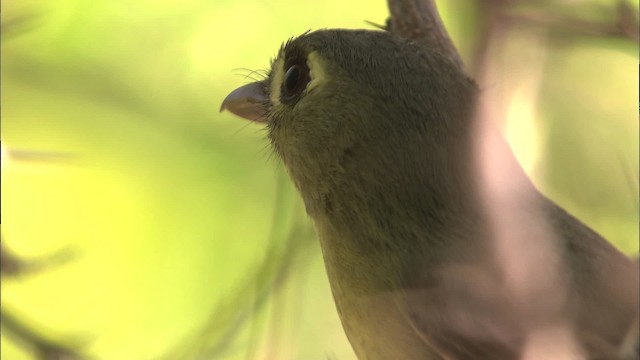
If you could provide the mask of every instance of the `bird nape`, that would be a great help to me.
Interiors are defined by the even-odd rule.
[[[317,232],[336,305],[347,337],[360,359],[520,359],[527,355],[564,354],[570,358],[609,359],[637,359],[638,293],[638,267],[590,228],[538,192],[519,165],[505,141],[494,131],[481,128],[475,120],[478,91],[473,81],[453,62],[435,50],[411,42],[384,31],[323,30],[303,34],[282,46],[267,78],[235,89],[223,102],[221,109],[266,125],[273,150],[283,162],[304,203]],[[489,177],[478,158],[490,138],[492,155],[505,163],[498,178],[493,171]]]

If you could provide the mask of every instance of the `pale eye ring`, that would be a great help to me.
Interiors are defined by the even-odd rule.
[[[289,103],[298,99],[306,87],[310,80],[309,70],[305,63],[295,63],[288,67],[288,68],[284,75],[281,90],[281,101],[285,103]]]

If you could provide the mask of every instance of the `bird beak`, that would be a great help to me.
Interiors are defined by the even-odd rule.
[[[220,110],[220,112],[226,109],[232,113],[248,120],[259,122],[265,122],[269,103],[269,98],[265,91],[265,82],[255,82],[240,87],[229,93],[222,103]]]

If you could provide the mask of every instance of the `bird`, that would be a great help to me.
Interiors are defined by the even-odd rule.
[[[638,266],[590,228],[541,193],[518,166],[512,175],[525,191],[513,196],[514,211],[525,214],[524,221],[533,229],[549,228],[551,251],[538,256],[524,254],[529,273],[539,274],[552,267],[562,287],[549,287],[523,302],[505,281],[506,274],[495,259],[495,230],[490,216],[502,217],[513,209],[487,214],[487,199],[483,197],[478,174],[474,118],[480,92],[474,80],[437,49],[402,38],[387,31],[367,30],[324,29],[305,33],[282,44],[266,78],[241,86],[227,95],[220,108],[265,126],[272,149],[284,165],[303,201],[319,240],[336,308],[347,337],[358,359],[524,359],[532,344],[552,349],[555,341],[572,349],[572,358],[597,359],[633,359],[638,357],[637,333],[638,319]],[[503,147],[505,156],[517,165],[515,158],[505,141]],[[532,246],[543,243],[534,230]]]

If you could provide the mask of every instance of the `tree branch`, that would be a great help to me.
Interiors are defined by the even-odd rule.
[[[428,45],[437,49],[464,70],[464,64],[448,34],[441,20],[434,0],[388,0],[388,4],[390,12],[390,31],[404,38]]]

